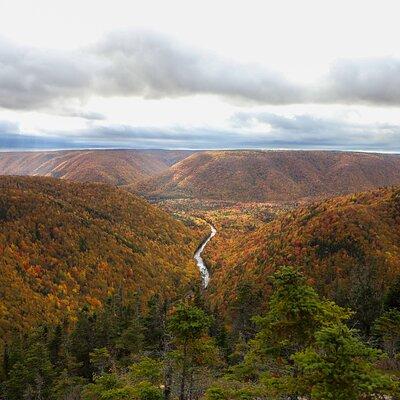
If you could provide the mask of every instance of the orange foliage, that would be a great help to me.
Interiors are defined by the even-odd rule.
[[[206,259],[211,267],[212,272],[208,295],[211,304],[225,313],[236,299],[239,285],[243,282],[249,282],[263,294],[264,299],[260,299],[260,304],[264,303],[270,292],[270,286],[267,278],[278,266],[285,265],[299,266],[303,268],[310,280],[319,292],[345,306],[349,306],[356,310],[362,310],[367,302],[376,301],[377,313],[381,301],[395,278],[400,275],[400,189],[393,188],[377,190],[343,197],[334,198],[291,211],[256,230],[245,235],[242,230],[236,238],[231,236],[228,242],[217,237],[209,245],[206,251]]]
[[[259,202],[272,201],[292,201],[319,196],[329,196],[370,189],[384,185],[400,184],[400,156],[393,155],[322,151],[249,151],[214,151],[198,152],[184,159],[159,175],[133,185],[133,189],[148,197],[209,199],[231,201]]]
[[[181,223],[175,220],[163,211],[130,193],[101,184],[83,184],[44,178],[0,177],[0,184],[0,337],[10,335],[13,329],[25,329],[40,322],[49,321],[57,322],[66,317],[73,318],[75,311],[85,303],[98,308],[106,297],[117,290],[124,290],[126,299],[138,294],[144,302],[156,293],[165,298],[174,299],[186,292],[190,286],[199,284],[200,276],[192,257],[200,239]]]

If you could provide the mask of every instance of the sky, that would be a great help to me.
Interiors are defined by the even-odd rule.
[[[400,25],[398,21],[400,6],[394,1],[322,1],[188,0],[128,1],[0,0],[0,150],[12,150],[78,148],[178,148],[201,149],[251,148],[274,149],[313,149],[400,152]]]

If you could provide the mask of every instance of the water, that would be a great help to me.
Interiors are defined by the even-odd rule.
[[[214,226],[213,227],[210,223],[211,231],[211,232],[209,236],[203,243],[196,252],[194,256],[196,262],[201,274],[204,288],[207,288],[210,278],[209,272],[207,268],[201,255],[209,241],[216,235],[217,231]]]

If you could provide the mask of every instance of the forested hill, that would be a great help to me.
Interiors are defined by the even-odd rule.
[[[39,322],[58,321],[66,316],[73,317],[75,310],[87,304],[91,307],[98,308],[106,297],[121,290],[125,297],[137,296],[145,301],[155,294],[165,298],[174,298],[186,292],[189,285],[200,285],[200,276],[192,257],[200,239],[195,237],[184,225],[173,219],[166,213],[143,200],[122,190],[99,184],[84,184],[37,177],[0,177],[0,337],[5,338],[15,328],[27,328]]]
[[[133,183],[161,172],[192,153],[191,151],[148,150],[76,150],[72,151],[49,151],[27,152],[0,152],[0,175],[15,175],[46,176],[60,178],[82,182],[98,182],[121,186]]]
[[[400,184],[400,155],[394,155],[323,151],[216,151],[198,152],[188,157],[156,176],[132,186],[132,189],[146,196],[168,198],[188,198],[245,201],[293,201],[305,198],[346,194],[394,184]]]
[[[341,305],[355,310],[358,326],[368,330],[372,321],[380,314],[384,299],[388,292],[399,284],[395,279],[400,273],[400,188],[388,188],[334,198],[295,210],[269,223],[247,236],[239,237],[227,246],[218,236],[210,244],[206,251],[206,258],[212,267],[208,295],[212,304],[235,319],[247,308],[247,313],[261,312],[256,308],[261,304],[267,304],[261,299],[268,299],[271,289],[268,278],[279,265],[301,266],[315,288],[322,294],[334,300]]]

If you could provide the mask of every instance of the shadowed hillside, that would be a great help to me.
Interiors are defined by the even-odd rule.
[[[154,294],[171,299],[185,293],[190,285],[200,285],[200,276],[192,257],[200,239],[195,237],[187,228],[164,212],[141,199],[124,191],[101,184],[84,184],[37,177],[0,177],[0,331],[2,337],[6,337],[14,328],[25,329],[39,322],[58,321],[65,316],[73,317],[76,310],[86,304],[97,308],[107,296],[122,290],[128,298],[137,295],[144,301]]]
[[[268,278],[278,266],[287,265],[302,267],[312,283],[320,293],[327,296],[340,304],[356,311],[356,318],[363,328],[368,329],[371,323],[381,311],[384,297],[400,273],[400,188],[389,188],[335,198],[295,210],[267,224],[254,232],[226,243],[217,236],[206,252],[208,262],[213,266],[208,294],[212,304],[235,318],[238,312],[235,306],[237,299],[244,295],[257,298],[257,305],[264,303],[261,298],[268,298],[271,290]]]
[[[0,154],[0,175],[30,175],[47,176],[83,182],[100,182],[119,186],[133,183],[161,172],[191,154],[191,151],[145,150],[80,150],[74,151],[6,152]]]
[[[354,192],[394,184],[400,184],[400,156],[394,155],[317,151],[209,151],[194,154],[178,163],[159,175],[131,187],[147,197],[175,198],[193,198],[244,201],[292,201],[317,196],[329,196]]]

